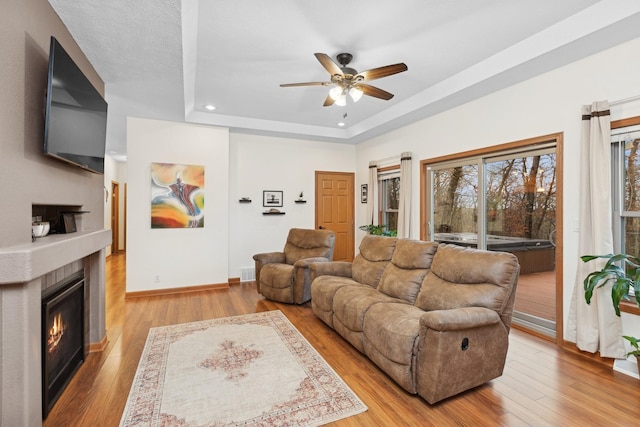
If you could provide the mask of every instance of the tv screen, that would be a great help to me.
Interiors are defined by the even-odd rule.
[[[73,164],[91,172],[103,174],[106,136],[107,104],[100,94],[94,87],[55,38],[51,37],[45,119],[45,133],[44,150],[46,154]]]

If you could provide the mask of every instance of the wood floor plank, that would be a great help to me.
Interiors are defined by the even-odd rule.
[[[548,410],[545,406],[539,404],[535,398],[524,392],[509,386],[505,381],[495,381],[493,385],[496,390],[500,393],[503,399],[503,404],[505,409],[509,414],[513,414],[514,418],[531,425],[560,425],[562,420],[556,412]]]
[[[118,426],[149,330],[151,327],[280,309],[300,332],[369,408],[367,412],[330,424],[336,426],[496,426],[633,425],[640,415],[640,381],[613,371],[611,367],[557,347],[552,342],[534,337],[513,328],[510,335],[510,347],[504,375],[488,384],[433,405],[414,395],[408,394],[373,363],[328,327],[313,314],[310,304],[290,305],[266,300],[258,294],[253,282],[234,284],[230,288],[184,294],[133,298],[125,299],[125,255],[119,254],[110,257],[107,262],[106,327],[108,340],[104,351],[90,354],[43,423],[45,427],[62,426]]]
[[[509,365],[509,369],[506,369],[502,377],[500,377],[498,382],[509,387],[514,391],[528,397],[526,398],[529,400],[533,400],[534,401],[543,397],[548,393],[549,388],[545,384],[520,373],[515,369],[510,369],[513,367]]]

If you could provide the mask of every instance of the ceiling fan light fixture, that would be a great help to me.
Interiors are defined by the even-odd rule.
[[[354,102],[358,102],[360,100],[363,95],[363,91],[360,89],[356,87],[353,87],[349,89],[349,94],[352,99]]]
[[[332,88],[329,92],[330,97],[335,101],[337,101],[342,97],[344,92],[343,88],[339,86],[334,86],[336,87]]]
[[[389,100],[393,98],[393,94],[376,87],[362,82],[367,82],[407,71],[407,66],[403,63],[399,63],[370,69],[359,73],[354,69],[347,66],[354,57],[348,53],[341,53],[337,55],[337,63],[330,58],[327,54],[321,53],[314,53],[315,57],[329,74],[331,81],[322,81],[280,84],[281,87],[332,86],[322,106],[327,107],[333,105],[346,106],[347,102],[347,92],[354,103],[360,100],[363,95],[385,100]]]

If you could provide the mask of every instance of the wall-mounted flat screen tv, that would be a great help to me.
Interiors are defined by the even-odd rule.
[[[106,102],[55,38],[51,37],[46,104],[44,142],[44,150],[46,154],[78,166],[91,172],[103,174],[106,138],[107,108]]]

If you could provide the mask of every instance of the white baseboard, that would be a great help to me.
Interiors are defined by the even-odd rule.
[[[628,359],[616,359],[614,362],[613,369],[618,372],[628,375],[637,379],[640,379],[640,376],[638,372],[638,365],[635,358],[630,360]]]

